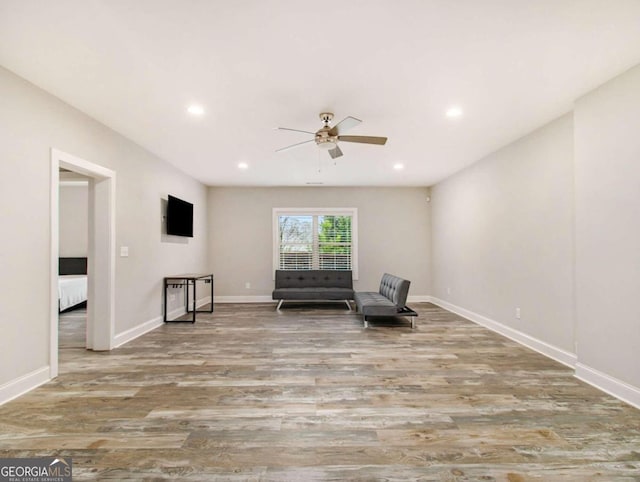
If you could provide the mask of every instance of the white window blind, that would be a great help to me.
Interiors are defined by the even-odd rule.
[[[274,213],[274,269],[303,270],[322,269],[345,270],[353,270],[355,279],[357,270],[356,255],[357,210],[353,208],[333,209],[311,209],[275,208]]]

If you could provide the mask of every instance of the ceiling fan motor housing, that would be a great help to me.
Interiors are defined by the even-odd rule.
[[[335,148],[338,140],[336,135],[331,135],[330,132],[331,128],[327,125],[318,130],[315,135],[315,141],[318,147],[329,150]]]

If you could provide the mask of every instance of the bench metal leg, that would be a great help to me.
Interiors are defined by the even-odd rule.
[[[344,300],[345,304],[346,303],[349,310],[349,311],[353,311],[352,310],[349,300]]]
[[[280,310],[281,306],[283,303],[284,299],[280,299],[276,309],[278,311]]]
[[[368,326],[368,322],[365,315],[364,317],[364,328],[368,328],[369,324]]]
[[[411,328],[414,329],[415,329],[415,317],[410,317],[411,324]]]

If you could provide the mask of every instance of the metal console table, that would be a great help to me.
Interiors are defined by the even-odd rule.
[[[212,313],[214,309],[213,301],[214,295],[213,278],[213,274],[182,274],[180,275],[168,276],[164,278],[164,322],[190,322],[195,323],[196,319],[196,313],[201,313],[205,312]],[[193,313],[192,320],[167,320],[167,291],[168,287],[184,287],[185,295],[185,307],[187,313]],[[198,281],[202,281],[206,284],[210,285],[211,302],[209,310],[197,310],[196,303],[196,285]],[[192,310],[189,309],[189,287],[193,286],[193,291]]]

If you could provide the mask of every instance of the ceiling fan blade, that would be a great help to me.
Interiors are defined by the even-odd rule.
[[[330,135],[338,135],[354,127],[363,121],[358,119],[351,116],[348,116],[341,121],[332,128],[329,132]]]
[[[299,146],[314,141],[314,139],[309,139],[311,140],[304,141],[291,145],[278,149],[274,152],[280,152],[288,150]]]
[[[335,159],[342,156],[343,154],[340,148],[336,144],[336,147],[328,151],[332,159]]]
[[[278,127],[274,129],[280,130],[284,130],[298,132],[305,133],[313,135],[315,135],[315,132],[313,132],[302,130],[290,128],[280,127]]]
[[[360,143],[371,144],[384,145],[388,139],[386,137],[364,136],[338,136],[339,141]]]

